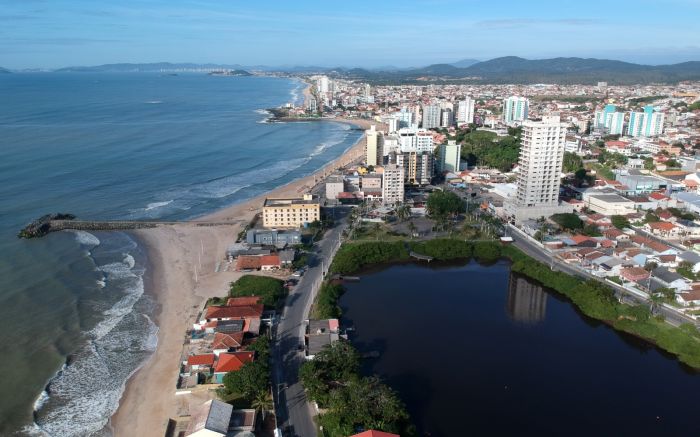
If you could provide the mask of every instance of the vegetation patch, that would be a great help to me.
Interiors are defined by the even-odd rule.
[[[229,297],[260,296],[262,303],[267,307],[274,307],[277,303],[285,294],[284,284],[283,281],[270,277],[251,275],[244,275],[235,282],[231,283]]]
[[[356,350],[345,340],[327,346],[310,361],[303,363],[299,372],[299,377],[309,397],[317,402],[321,408],[327,409],[319,418],[319,424],[324,428],[324,435],[332,437],[348,436],[356,433],[358,429],[370,429],[399,434],[403,436],[412,436],[416,434],[403,403],[393,390],[384,384],[376,377],[362,377],[359,372],[360,366],[360,357]]]

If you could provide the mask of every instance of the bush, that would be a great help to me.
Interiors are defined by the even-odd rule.
[[[583,229],[583,223],[576,214],[570,213],[562,213],[558,214],[555,214],[550,217],[550,219],[559,225],[562,229],[569,230],[576,230]]]
[[[479,262],[489,263],[497,261],[501,256],[501,252],[500,247],[497,243],[493,242],[475,242],[473,250],[473,255]]]
[[[249,275],[244,275],[235,282],[231,284],[230,297],[259,296],[263,304],[268,307],[274,307],[277,303],[285,294],[285,290],[283,285],[283,281],[273,278],[261,276]]]
[[[436,239],[423,242],[411,242],[411,249],[417,253],[424,255],[430,256],[438,260],[467,259],[471,257],[472,253],[472,245],[468,242],[450,239]]]
[[[330,269],[330,272],[344,274],[355,272],[359,270],[366,265],[375,264],[379,264],[392,261],[404,260],[409,258],[408,252],[403,242],[365,242],[361,243],[346,243],[337,252]]]
[[[314,307],[313,314],[313,318],[318,319],[326,319],[339,318],[343,312],[337,304],[338,300],[345,290],[341,285],[326,282],[321,287],[318,293]]]

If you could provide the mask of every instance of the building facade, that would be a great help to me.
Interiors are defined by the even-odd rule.
[[[441,172],[457,172],[460,170],[461,150],[461,145],[450,139],[447,144],[441,144],[439,154],[439,163],[438,167]]]
[[[562,164],[565,146],[566,124],[560,122],[560,116],[544,116],[541,121],[527,121],[523,123],[519,161],[519,171],[517,179],[517,188],[514,198],[504,202],[504,212],[518,223],[533,218],[547,217],[557,213],[572,212],[574,207],[566,203],[559,204],[559,192]]]
[[[404,183],[410,185],[429,185],[433,176],[434,163],[433,154],[430,152],[405,152],[403,153],[397,153],[389,155],[389,163],[401,166],[404,170]]]
[[[526,120],[528,116],[529,106],[528,98],[516,96],[512,96],[505,99],[503,111],[504,117],[504,122],[508,125],[518,124]]]
[[[368,166],[373,166],[382,165],[383,157],[383,147],[384,137],[382,133],[376,130],[376,126],[372,125],[366,133],[365,161]]]
[[[432,133],[425,129],[415,129],[405,128],[398,131],[399,152],[416,152],[420,153],[425,152],[432,152],[434,147]]]
[[[303,226],[320,219],[320,205],[318,200],[308,194],[300,198],[274,199],[265,199],[263,210],[263,226],[267,228],[296,228]]]
[[[394,164],[390,164],[383,167],[382,196],[384,204],[395,204],[404,200],[404,167]]]
[[[474,100],[470,97],[466,97],[465,100],[459,101],[457,107],[456,122],[459,126],[459,124],[469,124],[474,122],[474,110],[475,104]]]
[[[653,106],[646,105],[643,112],[630,112],[627,131],[627,135],[635,137],[652,137],[661,135],[663,132],[663,127],[665,114],[660,112],[655,112]]]
[[[441,109],[439,105],[423,105],[423,111],[422,126],[424,129],[428,129],[440,127],[441,117]]]

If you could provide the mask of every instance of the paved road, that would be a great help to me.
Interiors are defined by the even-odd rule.
[[[276,326],[276,339],[274,343],[272,380],[275,393],[276,409],[278,413],[278,426],[284,430],[284,435],[304,437],[316,437],[317,431],[313,418],[313,412],[298,378],[298,371],[305,359],[298,346],[304,342],[304,324],[313,301],[313,288],[323,277],[322,269],[327,271],[333,249],[337,246],[341,234],[346,225],[347,209],[338,207],[336,214],[336,225],[315,245],[312,262],[305,274],[287,298],[280,322]]]
[[[593,279],[603,282],[615,290],[618,297],[623,296],[626,303],[635,304],[642,304],[649,305],[649,299],[645,296],[640,296],[618,285],[610,283],[570,265],[552,258],[551,254],[528,239],[519,232],[515,231],[511,233],[514,237],[514,245],[533,258],[545,264],[552,266],[554,270],[561,271],[574,276],[580,277],[584,279]],[[694,322],[679,314],[676,310],[659,305],[658,310],[670,324],[677,326],[683,323],[694,323]]]

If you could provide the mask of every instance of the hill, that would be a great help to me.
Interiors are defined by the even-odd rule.
[[[451,63],[452,66],[460,68],[465,68],[478,63],[481,61],[474,59],[462,59],[462,60],[455,62]]]
[[[428,82],[439,83],[517,83],[522,84],[545,83],[570,84],[594,84],[600,80],[614,84],[675,83],[685,80],[700,80],[700,62],[695,61],[669,65],[654,66],[637,64],[614,60],[574,57],[530,60],[514,56],[509,56],[476,63],[463,68],[450,64],[436,64],[421,68],[400,71],[370,72],[362,77],[356,74],[353,78],[376,83],[424,83]]]
[[[10,71],[4,68],[0,67],[0,74],[4,74],[11,73]]]

